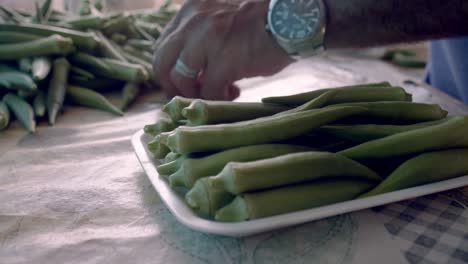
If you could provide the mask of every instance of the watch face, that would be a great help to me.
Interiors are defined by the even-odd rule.
[[[271,25],[270,26],[277,35],[286,39],[303,39],[315,33],[320,24],[321,18],[321,6],[318,0],[278,0],[271,11],[270,16]]]

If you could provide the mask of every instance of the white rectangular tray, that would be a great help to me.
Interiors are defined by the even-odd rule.
[[[172,190],[164,178],[159,176],[156,169],[157,162],[147,153],[145,146],[149,139],[141,129],[133,135],[132,142],[135,152],[142,166],[154,187],[159,194],[162,200],[178,221],[190,228],[203,232],[236,237],[251,235],[271,230],[299,224],[327,217],[382,205],[403,200],[448,190],[468,185],[468,175],[435,183],[425,185],[392,192],[371,197],[343,202],[330,205],[307,210],[243,222],[235,223],[223,223],[205,219],[195,214],[185,203],[183,198],[176,191]]]

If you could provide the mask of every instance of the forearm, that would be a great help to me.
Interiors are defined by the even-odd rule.
[[[325,39],[325,46],[330,49],[337,48],[363,47],[413,41],[468,35],[468,1],[463,0],[350,0],[325,0],[328,14],[327,31]]]

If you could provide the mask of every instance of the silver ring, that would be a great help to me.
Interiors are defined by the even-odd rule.
[[[175,64],[175,70],[180,74],[184,76],[192,79],[197,77],[199,71],[192,69],[185,64],[179,56]]]

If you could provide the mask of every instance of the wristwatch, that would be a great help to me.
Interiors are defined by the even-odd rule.
[[[308,57],[319,53],[325,50],[324,45],[324,40],[326,29],[326,12],[324,0],[270,0],[267,18],[267,30],[270,31],[277,42],[290,56],[297,57]]]

